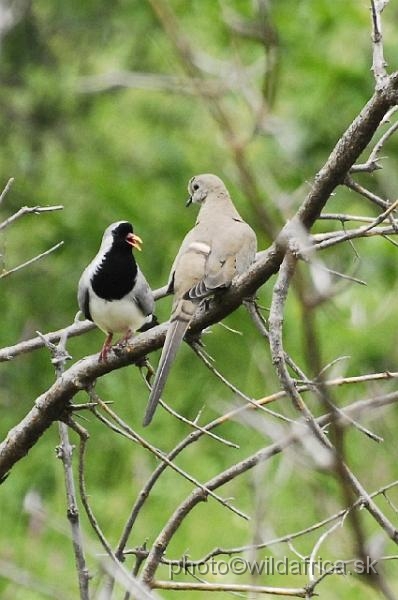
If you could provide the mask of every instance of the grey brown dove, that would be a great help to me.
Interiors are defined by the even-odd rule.
[[[151,422],[173,360],[199,304],[207,297],[213,294],[218,290],[229,286],[235,276],[244,273],[254,260],[257,247],[256,235],[252,229],[239,215],[222,180],[217,176],[210,174],[203,174],[191,178],[188,185],[189,198],[187,204],[195,203],[201,205],[196,223],[186,236],[174,261],[169,278],[168,291],[174,294],[170,323],[149,400],[143,424],[147,425]]]

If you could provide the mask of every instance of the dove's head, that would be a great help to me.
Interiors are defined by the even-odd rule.
[[[221,194],[226,194],[226,189],[221,179],[215,175],[211,174],[202,174],[193,177],[189,180],[188,187],[189,198],[186,204],[188,206],[192,203],[198,203],[200,204],[204,202],[210,193]]]

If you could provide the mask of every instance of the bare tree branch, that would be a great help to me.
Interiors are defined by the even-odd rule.
[[[388,202],[384,200],[357,182],[349,175],[347,175],[344,181],[345,185],[350,189],[361,195],[369,200],[376,205],[384,209],[388,208]]]
[[[363,498],[365,507],[392,541],[398,544],[398,531],[372,500],[369,495],[355,476],[344,462],[342,458],[305,405],[287,370],[283,348],[282,337],[283,312],[289,286],[295,268],[296,260],[291,254],[287,253],[283,262],[274,290],[270,313],[270,342],[273,358],[282,386],[290,397],[294,405],[304,417],[313,434],[330,455],[330,465],[337,464],[345,479],[347,486],[359,496]]]
[[[111,566],[106,568],[107,572],[111,575],[113,579],[120,581],[125,589],[134,593],[134,597],[138,600],[156,600],[158,597],[148,588],[144,585],[135,577],[128,572],[113,551],[101,529],[96,519],[89,503],[86,488],[84,473],[84,465],[87,437],[84,435],[80,435],[79,458],[79,486],[81,499],[87,515],[91,524],[104,548],[111,559]]]
[[[387,509],[396,513],[395,505],[385,493],[398,482],[389,483],[372,494],[368,493],[349,466],[345,450],[346,429],[354,427],[379,443],[383,439],[355,420],[380,408],[397,402],[398,392],[385,393],[345,406],[336,406],[328,392],[337,386],[396,379],[398,374],[386,372],[325,380],[325,370],[337,362],[333,360],[324,368],[313,320],[307,329],[307,346],[314,345],[312,378],[308,377],[284,349],[282,335],[285,304],[299,257],[313,265],[318,259],[316,251],[359,237],[382,236],[397,235],[398,227],[393,214],[398,205],[382,198],[354,181],[350,173],[372,172],[380,168],[381,150],[398,128],[397,122],[391,125],[374,146],[366,163],[355,164],[377,130],[398,108],[398,71],[388,76],[385,66],[380,15],[388,0],[371,0],[373,32],[373,70],[376,82],[375,93],[341,138],[316,176],[306,197],[292,219],[285,225],[272,246],[259,254],[248,272],[235,280],[229,289],[200,308],[192,323],[187,340],[212,373],[245,403],[203,426],[190,422],[163,403],[165,409],[194,429],[166,455],[141,436],[93,393],[95,380],[114,370],[136,363],[163,344],[168,324],[163,324],[136,337],[126,346],[115,346],[106,362],[99,363],[97,355],[84,358],[65,371],[59,349],[64,349],[67,335],[78,335],[93,328],[91,322],[75,323],[62,330],[0,350],[0,363],[45,345],[54,351],[58,380],[35,401],[33,408],[0,445],[0,480],[5,478],[14,464],[24,456],[53,422],[59,420],[69,510],[82,598],[88,598],[88,583],[80,532],[74,529],[75,496],[71,466],[72,449],[65,423],[70,424],[80,436],[79,484],[82,501],[93,529],[109,557],[103,567],[111,577],[106,597],[111,598],[114,582],[121,581],[126,590],[125,598],[154,598],[149,587],[177,591],[205,591],[311,597],[319,583],[334,571],[311,575],[307,586],[294,588],[202,581],[188,568],[208,562],[213,556],[258,550],[283,541],[298,558],[306,559],[293,545],[292,540],[329,525],[310,547],[310,566],[314,567],[317,556],[327,537],[348,521],[351,525],[358,555],[363,559],[370,554],[359,508],[364,508],[392,541],[398,544],[398,531],[373,499],[383,493],[389,503]],[[198,561],[172,560],[163,556],[173,537],[193,508],[211,496],[230,510],[246,518],[244,513],[216,494],[215,490],[275,456],[298,442],[316,464],[321,465],[321,458],[314,454],[324,454],[324,467],[334,474],[342,492],[344,509],[304,529],[276,538],[274,532],[254,538],[250,545],[227,549],[217,548]],[[193,94],[204,101],[212,117],[219,127],[239,174],[241,186],[268,237],[274,233],[280,214],[264,208],[267,193],[249,164],[247,148],[256,132],[244,136],[239,130],[223,97],[226,90],[239,91],[253,113],[254,130],[261,126],[266,117],[270,91],[264,82],[263,97],[252,87],[247,73],[242,73],[239,64],[224,63],[234,73],[229,83],[222,74],[211,80],[205,77],[207,57],[194,49],[167,1],[149,0],[176,52],[186,73],[184,77],[123,74],[121,78],[107,76],[83,81],[94,92],[102,86],[128,85],[151,86]],[[89,502],[85,481],[84,453],[86,446],[85,432],[72,419],[72,400],[79,390],[89,390],[91,401],[86,406],[111,430],[150,452],[161,461],[145,483],[136,499],[115,551],[102,531]],[[282,389],[256,400],[227,380],[192,339],[237,309],[242,303],[246,305],[260,334],[270,342],[272,356]],[[209,432],[240,415],[247,424],[255,414],[255,431],[267,436],[270,429],[259,409],[286,423],[272,423],[271,444],[229,466],[203,484],[175,464],[174,459],[191,444],[207,435],[232,447],[232,442]],[[126,550],[126,545],[135,523],[150,493],[166,469],[172,469],[195,485],[195,489],[170,514],[152,546]],[[332,193],[340,185],[345,185],[383,210],[376,218],[328,214],[322,217],[340,221],[343,231],[309,235],[309,231],[321,214]],[[252,23],[233,16],[232,28],[240,34],[259,39],[268,53],[276,49],[277,38],[270,22],[267,0],[258,0],[259,23]],[[273,293],[268,330],[261,314],[248,299],[279,270],[279,275]],[[197,578],[196,582],[158,581],[154,577],[159,565],[183,564],[187,574]],[[288,397],[299,413],[293,420],[267,408],[267,404]],[[62,206],[23,208],[0,224],[1,231],[24,215],[61,209]],[[313,276],[313,303],[298,290],[303,307],[302,320],[313,315],[312,309],[320,303],[315,296],[316,281]],[[315,417],[306,402],[308,392],[320,401],[321,417]],[[371,581],[389,600],[393,598],[382,576],[378,575]],[[136,561],[131,576],[122,564],[128,553],[135,555]],[[52,251],[55,247],[14,269],[1,274],[0,278],[31,264]],[[364,223],[361,227],[350,229],[344,225],[349,221]],[[333,274],[362,283],[359,279],[327,269]],[[0,204],[12,184],[10,179],[0,196]],[[143,564],[142,585],[136,578]],[[331,298],[331,285],[324,297]],[[58,349],[51,345],[59,339]],[[163,287],[157,297],[165,294]]]
[[[11,360],[23,354],[42,348],[46,345],[46,341],[54,343],[59,341],[64,334],[69,338],[81,335],[96,328],[95,324],[92,322],[87,320],[81,321],[75,320],[71,325],[56,331],[47,333],[43,336],[39,336],[23,341],[12,346],[0,349],[0,363],[2,362]],[[164,286],[154,291],[155,301],[166,296],[168,286]]]
[[[208,495],[232,512],[246,520],[250,520],[247,515],[216,494],[210,489],[200,483],[188,473],[178,466],[163,453],[136,432],[126,423],[106,404],[96,395],[98,403],[105,412],[117,423],[117,427],[112,426],[113,430],[119,433],[148,450],[173,470],[200,489],[206,500]],[[110,425],[109,421],[102,416],[100,419]],[[206,434],[206,430],[202,428],[201,433]]]
[[[214,490],[254,467],[258,464],[268,460],[281,452],[287,447],[308,435],[308,428],[303,420],[299,422],[301,426],[296,428],[287,435],[269,446],[261,449],[254,454],[227,469],[207,482],[206,487]],[[157,537],[149,553],[142,576],[148,584],[152,579],[171,539],[188,513],[199,503],[203,500],[199,487],[191,493],[177,508]],[[317,427],[323,427],[334,418],[341,418],[332,413],[330,413],[319,418],[315,419]],[[366,491],[364,495],[360,494],[358,500],[358,505],[368,507],[369,500],[374,503]],[[365,405],[360,402],[358,406],[352,405],[349,413],[353,415]],[[373,399],[366,403],[367,407],[376,406]],[[397,400],[398,393],[394,393],[394,400],[389,397],[388,402]],[[342,420],[343,426],[348,424]]]
[[[14,178],[10,178],[7,183],[0,195],[0,206],[4,199],[11,187],[14,182]]]
[[[197,567],[204,564],[213,558],[223,555],[228,556],[232,556],[238,554],[244,554],[252,550],[260,550],[284,543],[288,543],[292,540],[305,536],[337,520],[340,520],[347,515],[349,511],[357,508],[362,509],[362,499],[359,497],[351,507],[344,508],[332,515],[312,525],[294,532],[269,540],[254,544],[245,545],[228,548],[218,547],[214,548],[201,558],[195,559],[191,559],[185,556],[180,559],[162,558],[162,564],[181,568],[188,567]],[[381,495],[386,496],[386,492],[392,488],[398,486],[398,479],[371,493],[371,498]],[[149,553],[148,549],[139,548],[124,551],[124,553],[137,555],[143,558],[147,558]]]
[[[315,595],[304,588],[281,588],[264,586],[244,585],[240,584],[208,583],[193,583],[155,580],[151,585],[152,588],[167,590],[184,591],[190,591],[221,592],[241,593],[264,594],[290,597],[309,598]]]
[[[381,14],[387,4],[388,4],[389,0],[371,0],[372,30],[373,54],[373,60],[372,69],[376,83],[376,90],[382,89],[387,78],[386,63],[384,57]]]
[[[0,363],[2,362],[11,360],[19,356],[44,347],[47,339],[48,342],[55,343],[59,341],[64,333],[68,338],[78,336],[96,328],[93,322],[86,320],[81,322],[76,322],[60,330],[48,333],[43,336],[38,336],[11,346],[0,349]]]
[[[61,444],[57,448],[57,457],[62,460],[64,471],[64,475],[67,505],[67,517],[70,523],[71,533],[79,584],[80,596],[81,600],[89,600],[89,574],[85,558],[83,543],[83,539],[79,516],[77,499],[75,488],[72,466],[72,461],[73,447],[69,439],[68,426],[63,422],[59,421],[58,425]],[[49,342],[39,333],[39,336],[43,337],[47,347],[51,353],[57,379],[61,377],[65,369],[65,362],[72,357],[66,351],[67,334],[62,336],[57,346]],[[82,435],[88,436],[87,432],[82,430]]]
[[[383,227],[376,227],[368,229],[362,227],[360,228],[323,234],[316,234],[312,237],[315,242],[314,247],[317,250],[322,250],[343,242],[359,238],[375,237],[378,236],[385,237],[398,234],[396,226],[385,226]],[[391,238],[389,241],[393,241]]]
[[[39,206],[29,207],[25,206],[20,209],[14,214],[1,223],[0,224],[0,231],[4,229],[9,226],[22,217],[28,214],[33,214],[38,215],[44,213],[61,210],[64,208],[63,205],[57,205],[55,206],[45,206],[43,207]],[[5,189],[7,191],[7,185]]]
[[[41,259],[47,256],[62,246],[63,246],[64,242],[62,241],[53,246],[45,252],[39,254],[25,262],[13,268],[8,270],[4,270],[4,271],[0,273],[0,280],[13,274],[18,271],[31,265]]]
[[[398,121],[395,121],[380,138],[371,152],[368,159],[365,163],[353,165],[350,170],[351,173],[360,172],[367,172],[371,173],[376,170],[381,169],[381,165],[379,163],[380,158],[379,155],[385,144],[392,135],[397,131],[398,125]],[[398,107],[395,106],[390,109],[382,120],[381,125],[388,122],[393,115],[398,111]]]

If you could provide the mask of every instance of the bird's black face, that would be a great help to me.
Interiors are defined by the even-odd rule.
[[[116,226],[112,231],[113,240],[115,245],[122,245],[127,244],[138,250],[141,250],[142,239],[138,235],[134,234],[132,224],[128,222],[119,222]]]

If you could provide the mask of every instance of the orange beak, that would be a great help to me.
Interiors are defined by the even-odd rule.
[[[141,246],[143,242],[141,238],[137,235],[132,233],[129,233],[126,238],[127,243],[129,244],[136,249],[140,251],[141,251]]]

